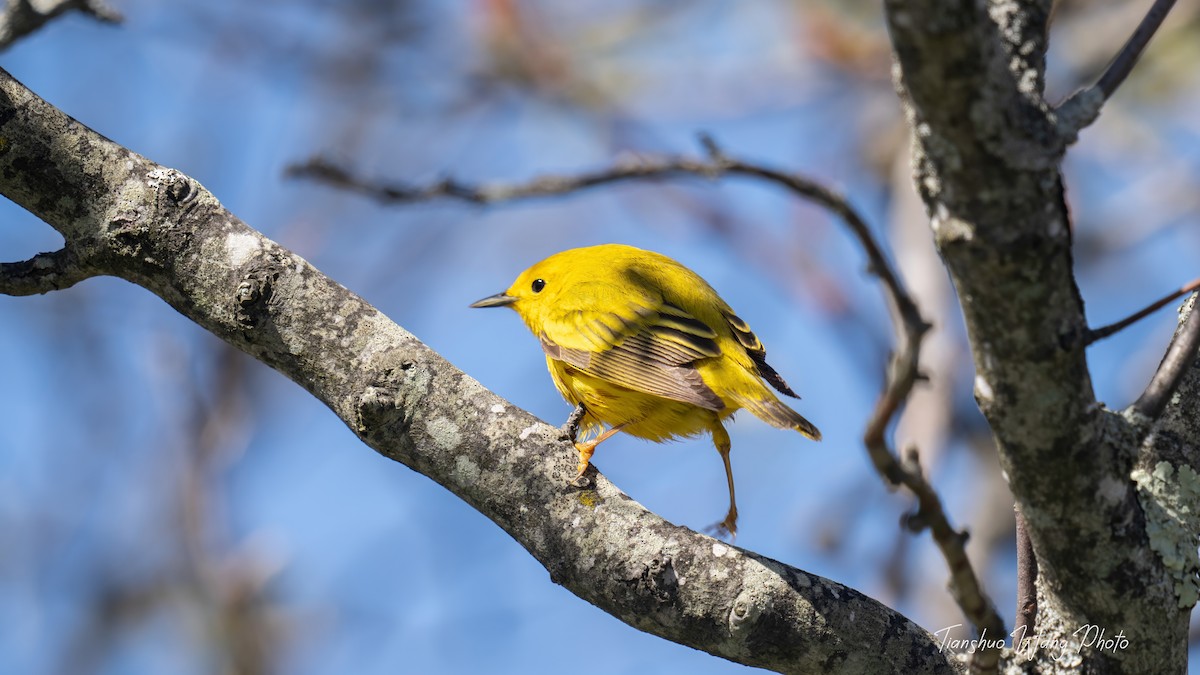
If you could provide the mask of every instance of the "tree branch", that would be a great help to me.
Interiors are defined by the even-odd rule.
[[[787,672],[955,673],[934,637],[897,613],[847,587],[665,522],[597,475],[594,489],[579,491],[563,483],[574,463],[574,451],[562,434],[483,388],[362,300],[289,251],[248,228],[194,180],[130,152],[71,120],[0,70],[0,131],[9,141],[0,157],[0,191],[60,230],[87,265],[145,287],[215,335],[283,373],[325,403],[371,448],[436,480],[501,526],[548,569],[551,580],[636,628],[741,663]]]
[[[1134,410],[1152,420],[1159,416],[1176,390],[1185,370],[1193,364],[1200,346],[1200,312],[1193,309],[1174,335],[1161,362],[1144,391],[1133,405]]]
[[[1036,589],[1037,571],[1037,562],[1027,525],[1018,508],[1015,512],[1015,528],[1017,572],[1016,617],[1013,634],[1022,638],[1027,637],[1032,638],[1035,634],[1037,610],[1037,593]]]
[[[83,280],[95,275],[81,266],[67,247],[54,252],[41,253],[28,260],[14,263],[0,263],[0,294],[15,296],[33,295],[68,288]]]
[[[1156,0],[1117,55],[1094,85],[1076,92],[1060,105],[1058,111],[1066,133],[1073,136],[1095,120],[1102,106],[1115,92],[1131,72],[1144,50],[1175,4],[1175,0]]]
[[[1175,4],[1175,0],[1156,0],[1145,16],[1106,71],[1099,79],[1095,85],[1107,98],[1111,97],[1131,72],[1144,50]]]
[[[1146,470],[1153,471],[1159,461],[1166,461],[1177,466],[1188,466],[1195,472],[1200,473],[1200,418],[1196,414],[1196,401],[1200,399],[1200,349],[1185,342],[1195,342],[1199,295],[1194,295],[1181,306],[1178,326],[1163,361],[1150,381],[1169,378],[1164,372],[1167,368],[1180,374],[1169,395],[1166,386],[1151,393],[1150,386],[1140,400],[1150,397],[1144,408],[1133,407],[1134,411],[1145,415],[1161,405],[1161,413],[1149,416],[1152,422],[1146,439],[1150,442],[1141,463]],[[1179,490],[1188,489],[1186,481],[1175,480]],[[1168,360],[1175,364],[1168,367]]]
[[[1178,298],[1200,289],[1200,277],[1173,292],[1157,300],[1146,307],[1120,321],[1095,329],[1089,329],[1084,335],[1084,344],[1088,345],[1112,335],[1153,313]]]
[[[1179,672],[1187,660],[1186,645],[1175,636],[1188,620],[1169,584],[1171,573],[1158,556],[1145,554],[1145,521],[1138,519],[1138,489],[1131,477],[1140,425],[1096,402],[1083,342],[1087,331],[1082,299],[1074,277],[1070,217],[1059,167],[1065,147],[1061,124],[1042,99],[1052,0],[1020,0],[998,3],[934,0],[884,0],[896,64],[896,81],[914,137],[914,183],[926,206],[938,250],[954,282],[970,340],[975,368],[975,399],[994,433],[998,458],[1038,555],[1038,636],[1078,644],[1079,667],[1092,671]],[[1073,631],[1086,624],[1123,627],[1127,639],[1140,645],[1136,653],[1098,650],[1094,644],[1081,644]],[[1026,669],[1059,667],[1049,652],[1037,649]]]
[[[834,212],[847,226],[866,254],[871,272],[880,279],[892,312],[898,348],[891,361],[882,393],[870,417],[862,439],[874,466],[889,486],[906,486],[918,499],[918,513],[907,521],[913,533],[928,527],[950,570],[950,592],[978,633],[1004,634],[1004,624],[980,583],[965,552],[966,535],[954,529],[933,486],[925,478],[913,452],[911,462],[899,462],[887,439],[887,431],[920,376],[918,364],[921,340],[929,327],[865,221],[843,196],[808,178],[728,156],[708,135],[700,135],[708,158],[648,157],[604,169],[571,176],[558,175],[539,177],[525,183],[471,185],[448,179],[426,186],[372,182],[320,158],[289,168],[289,175],[314,179],[390,203],[400,203],[445,198],[485,204],[569,194],[587,188],[625,181],[697,176],[712,179],[738,175],[763,179]],[[998,656],[998,647],[979,652],[992,660]]]
[[[487,204],[564,195],[588,188],[635,180],[667,179],[692,176],[713,179],[737,175],[759,178],[776,184],[831,211],[847,225],[862,247],[868,259],[869,271],[881,280],[890,303],[897,309],[905,336],[922,334],[928,328],[865,221],[843,196],[809,178],[733,158],[724,153],[711,138],[703,134],[700,141],[709,155],[706,159],[679,156],[642,157],[607,168],[571,176],[557,175],[539,177],[524,183],[470,185],[448,178],[426,186],[371,181],[325,159],[315,158],[288,168],[287,175],[315,180],[374,198],[385,203],[405,203],[447,198],[478,204]]]

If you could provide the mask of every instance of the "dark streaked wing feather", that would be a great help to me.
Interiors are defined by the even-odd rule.
[[[749,352],[766,352],[761,342],[744,321],[736,315],[727,311],[724,315],[735,337],[742,346]]]
[[[660,308],[659,315],[656,322],[657,325],[666,328],[671,328],[684,333],[704,338],[716,338],[716,333],[712,328],[681,308],[669,303],[664,302]]]
[[[786,382],[765,360],[765,354],[753,354],[752,352],[751,356],[755,363],[758,372],[761,377],[779,392],[791,397],[799,399],[801,397],[793,391]]]
[[[763,379],[780,392],[791,397],[800,398],[789,386],[786,382],[766,361],[766,351],[761,342],[742,319],[731,312],[726,312],[725,316],[737,341],[742,345],[755,364],[757,372]]]

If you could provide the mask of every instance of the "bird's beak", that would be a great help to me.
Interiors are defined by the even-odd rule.
[[[475,302],[468,306],[472,308],[480,308],[506,306],[515,302],[518,298],[502,293],[486,297]]]

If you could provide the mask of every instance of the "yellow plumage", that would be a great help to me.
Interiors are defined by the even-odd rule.
[[[503,293],[475,302],[472,307],[508,306],[514,308],[541,343],[554,384],[567,401],[583,409],[575,415],[586,439],[606,425],[610,428],[589,441],[575,443],[580,453],[579,475],[583,474],[596,445],[618,431],[659,442],[709,431],[725,463],[731,507],[719,527],[735,534],[737,514],[729,455],[729,438],[720,422],[742,408],[778,428],[793,429],[817,441],[821,433],[801,415],[779,401],[766,383],[788,396],[796,396],[765,360],[765,349],[751,330],[701,277],[667,256],[623,245],[610,244],[563,251],[531,266]]]

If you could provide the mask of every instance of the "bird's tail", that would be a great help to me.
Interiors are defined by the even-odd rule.
[[[768,391],[764,390],[765,397],[760,398],[736,395],[732,397],[739,406],[747,410],[760,419],[778,428],[785,429],[792,429],[815,441],[821,441],[821,433],[818,428],[801,415],[777,399]]]

